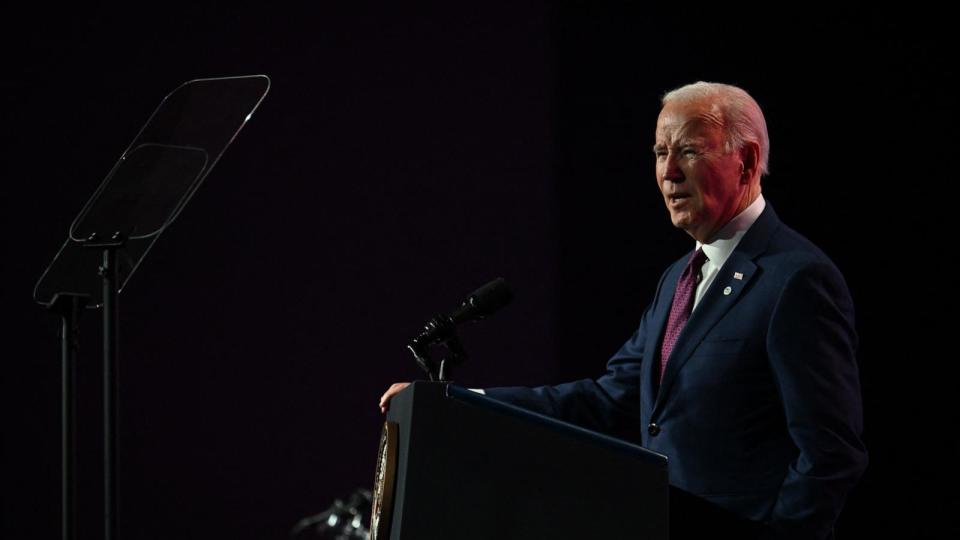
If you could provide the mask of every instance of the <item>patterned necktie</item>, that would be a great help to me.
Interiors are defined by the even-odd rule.
[[[677,339],[688,319],[693,307],[696,288],[702,278],[701,269],[707,258],[702,249],[698,249],[691,257],[681,275],[676,287],[671,309],[662,344],[660,360],[660,381],[662,382],[663,376],[667,362]]]

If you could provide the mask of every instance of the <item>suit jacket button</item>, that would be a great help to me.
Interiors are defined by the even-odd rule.
[[[651,422],[648,426],[648,432],[650,436],[656,436],[660,433],[661,429],[656,423]]]

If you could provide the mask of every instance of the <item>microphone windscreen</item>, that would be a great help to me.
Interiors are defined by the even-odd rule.
[[[500,277],[482,286],[471,294],[468,301],[474,309],[474,315],[479,318],[485,317],[497,311],[509,303],[512,299],[512,293],[504,278]]]

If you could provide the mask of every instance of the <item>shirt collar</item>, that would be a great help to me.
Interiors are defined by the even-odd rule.
[[[706,244],[696,243],[697,249],[703,249],[711,264],[722,267],[739,243],[747,231],[759,217],[765,207],[765,200],[761,194],[746,208],[733,218],[717,233],[712,241]]]

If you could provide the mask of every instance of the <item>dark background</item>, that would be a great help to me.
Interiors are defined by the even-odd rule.
[[[65,237],[74,216],[165,94],[189,78],[266,73],[274,84],[266,99],[175,224],[162,236],[122,296],[122,536],[126,538],[283,538],[294,522],[371,483],[381,419],[375,402],[388,383],[420,376],[403,347],[423,322],[492,277],[505,276],[517,294],[513,304],[493,319],[462,330],[472,358],[457,377],[469,386],[556,382],[600,373],[607,357],[632,333],[664,267],[689,248],[692,240],[672,228],[655,186],[651,147],[660,94],[696,79],[727,82],[745,87],[766,110],[771,137],[771,175],[764,180],[764,195],[785,221],[823,247],[846,275],[858,308],[866,434],[872,463],[838,524],[838,536],[943,537],[958,532],[956,360],[944,345],[952,271],[946,261],[955,211],[950,185],[955,179],[953,62],[947,25],[934,15],[913,15],[897,10],[759,13],[606,6],[485,3],[416,10],[381,6],[277,8],[257,4],[187,8],[157,5],[134,13],[105,6],[54,12],[7,13],[4,30],[2,208],[5,255],[2,266],[3,538],[54,538],[59,532],[59,350],[56,319],[30,300],[33,285]],[[81,526],[87,539],[99,534],[99,319],[89,312],[83,321],[81,369]]]

